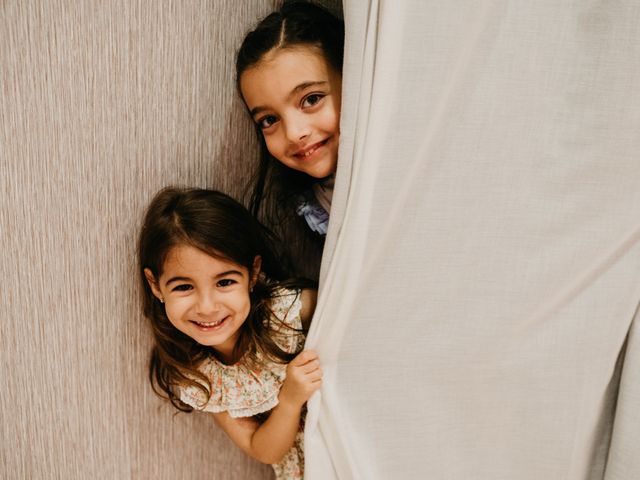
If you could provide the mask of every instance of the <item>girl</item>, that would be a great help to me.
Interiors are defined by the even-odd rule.
[[[326,234],[338,153],[342,71],[344,40],[344,22],[320,7],[307,2],[286,2],[282,8],[266,17],[245,38],[238,52],[236,64],[237,87],[256,126],[263,153],[250,201],[250,210],[257,216],[264,197],[272,197],[280,207],[294,206],[300,216],[304,216],[311,229],[321,234]]]
[[[301,351],[315,304],[315,290],[309,288],[309,282],[289,279],[272,235],[242,206],[222,193],[206,190],[168,188],[159,192],[152,201],[146,213],[138,244],[139,268],[142,285],[144,314],[151,322],[155,340],[150,362],[150,379],[155,392],[171,401],[181,411],[208,411],[238,447],[261,462],[273,464],[278,479],[303,479],[302,435],[300,430],[305,402],[321,385],[322,373],[317,355],[311,351]]]

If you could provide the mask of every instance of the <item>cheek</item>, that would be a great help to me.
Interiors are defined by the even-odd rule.
[[[276,142],[275,143],[274,135],[268,135],[268,136],[263,134],[263,137],[268,151],[273,155],[274,155]]]
[[[328,121],[331,123],[331,127],[334,132],[339,133],[340,127],[340,105],[332,104],[330,111],[329,117]]]
[[[251,301],[248,292],[240,291],[232,293],[234,294],[226,299],[226,307],[229,313],[232,312],[237,323],[238,327],[245,322],[249,315],[251,307]]]
[[[178,316],[175,310],[167,306],[165,309],[166,314],[171,324],[175,326],[176,327],[178,327],[178,323],[177,320]]]
[[[280,138],[275,138],[275,136],[268,138],[270,139],[265,138],[265,142],[268,150],[271,155],[277,160],[287,166],[291,168],[291,163],[286,155],[286,146],[284,141]]]
[[[165,303],[165,310],[166,314],[170,321],[174,326],[177,326],[184,315],[188,308],[187,302],[179,300],[173,300]]]
[[[334,134],[339,133],[339,128],[340,112],[338,107],[337,109],[335,104],[331,104],[326,106],[322,111],[317,119],[318,125],[321,128],[326,132]]]
[[[250,298],[248,293],[244,293],[238,296],[235,309],[245,320],[248,316],[251,308],[251,303]]]

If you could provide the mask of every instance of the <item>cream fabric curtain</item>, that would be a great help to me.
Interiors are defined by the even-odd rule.
[[[327,373],[323,389],[311,404],[306,433],[307,477],[312,480],[341,479],[626,479],[640,478],[640,413],[640,334],[635,323],[640,296],[640,6],[633,0],[548,2],[502,1],[461,2],[348,0],[343,4],[347,28],[340,162],[330,228],[323,263],[319,304],[307,344],[320,352]]]
[[[366,1],[346,1],[347,41],[340,166],[323,268],[320,302],[308,343],[320,351],[328,375],[321,395],[310,408],[307,436],[307,477],[312,478],[587,479],[625,480],[639,478],[640,331],[634,319],[640,297],[640,138],[640,5],[633,1],[499,2]],[[145,380],[150,333],[140,321],[133,267],[135,237],[141,212],[155,190],[170,183],[215,187],[239,195],[243,181],[239,166],[256,154],[252,130],[233,89],[232,55],[247,27],[274,7],[273,1],[0,1],[0,188],[1,265],[0,379],[0,478],[175,478],[204,479],[271,478],[270,469],[245,458],[205,417],[178,415],[152,395]]]

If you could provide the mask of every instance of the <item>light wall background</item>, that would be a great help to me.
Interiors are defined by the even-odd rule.
[[[234,52],[247,29],[273,8],[277,1],[167,0],[0,0],[0,243],[1,247],[0,328],[0,478],[13,479],[268,479],[272,469],[247,459],[205,415],[182,415],[153,395],[146,376],[151,334],[139,311],[135,264],[135,241],[144,207],[159,188],[171,184],[219,188],[238,197],[246,181],[247,164],[258,157],[254,133],[234,89]]]

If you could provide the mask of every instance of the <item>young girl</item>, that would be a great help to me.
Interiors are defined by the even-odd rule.
[[[272,235],[242,206],[224,194],[215,191],[169,188],[157,193],[147,210],[138,244],[139,268],[142,285],[144,314],[151,322],[155,340],[150,366],[150,378],[154,390],[182,411],[208,411],[238,447],[261,462],[272,464],[278,479],[303,479],[302,435],[300,430],[305,402],[321,385],[322,373],[317,355],[311,351],[301,351],[315,303],[315,292],[306,281],[287,280],[286,264],[276,248]]]
[[[321,234],[326,234],[338,153],[342,71],[344,40],[344,22],[320,7],[306,2],[285,2],[281,9],[264,18],[253,31],[247,34],[238,52],[236,64],[236,78],[239,91],[256,126],[263,153],[252,194],[250,208],[253,214],[257,215],[264,197],[271,197],[281,208],[294,207],[299,215],[303,216],[311,229]]]

